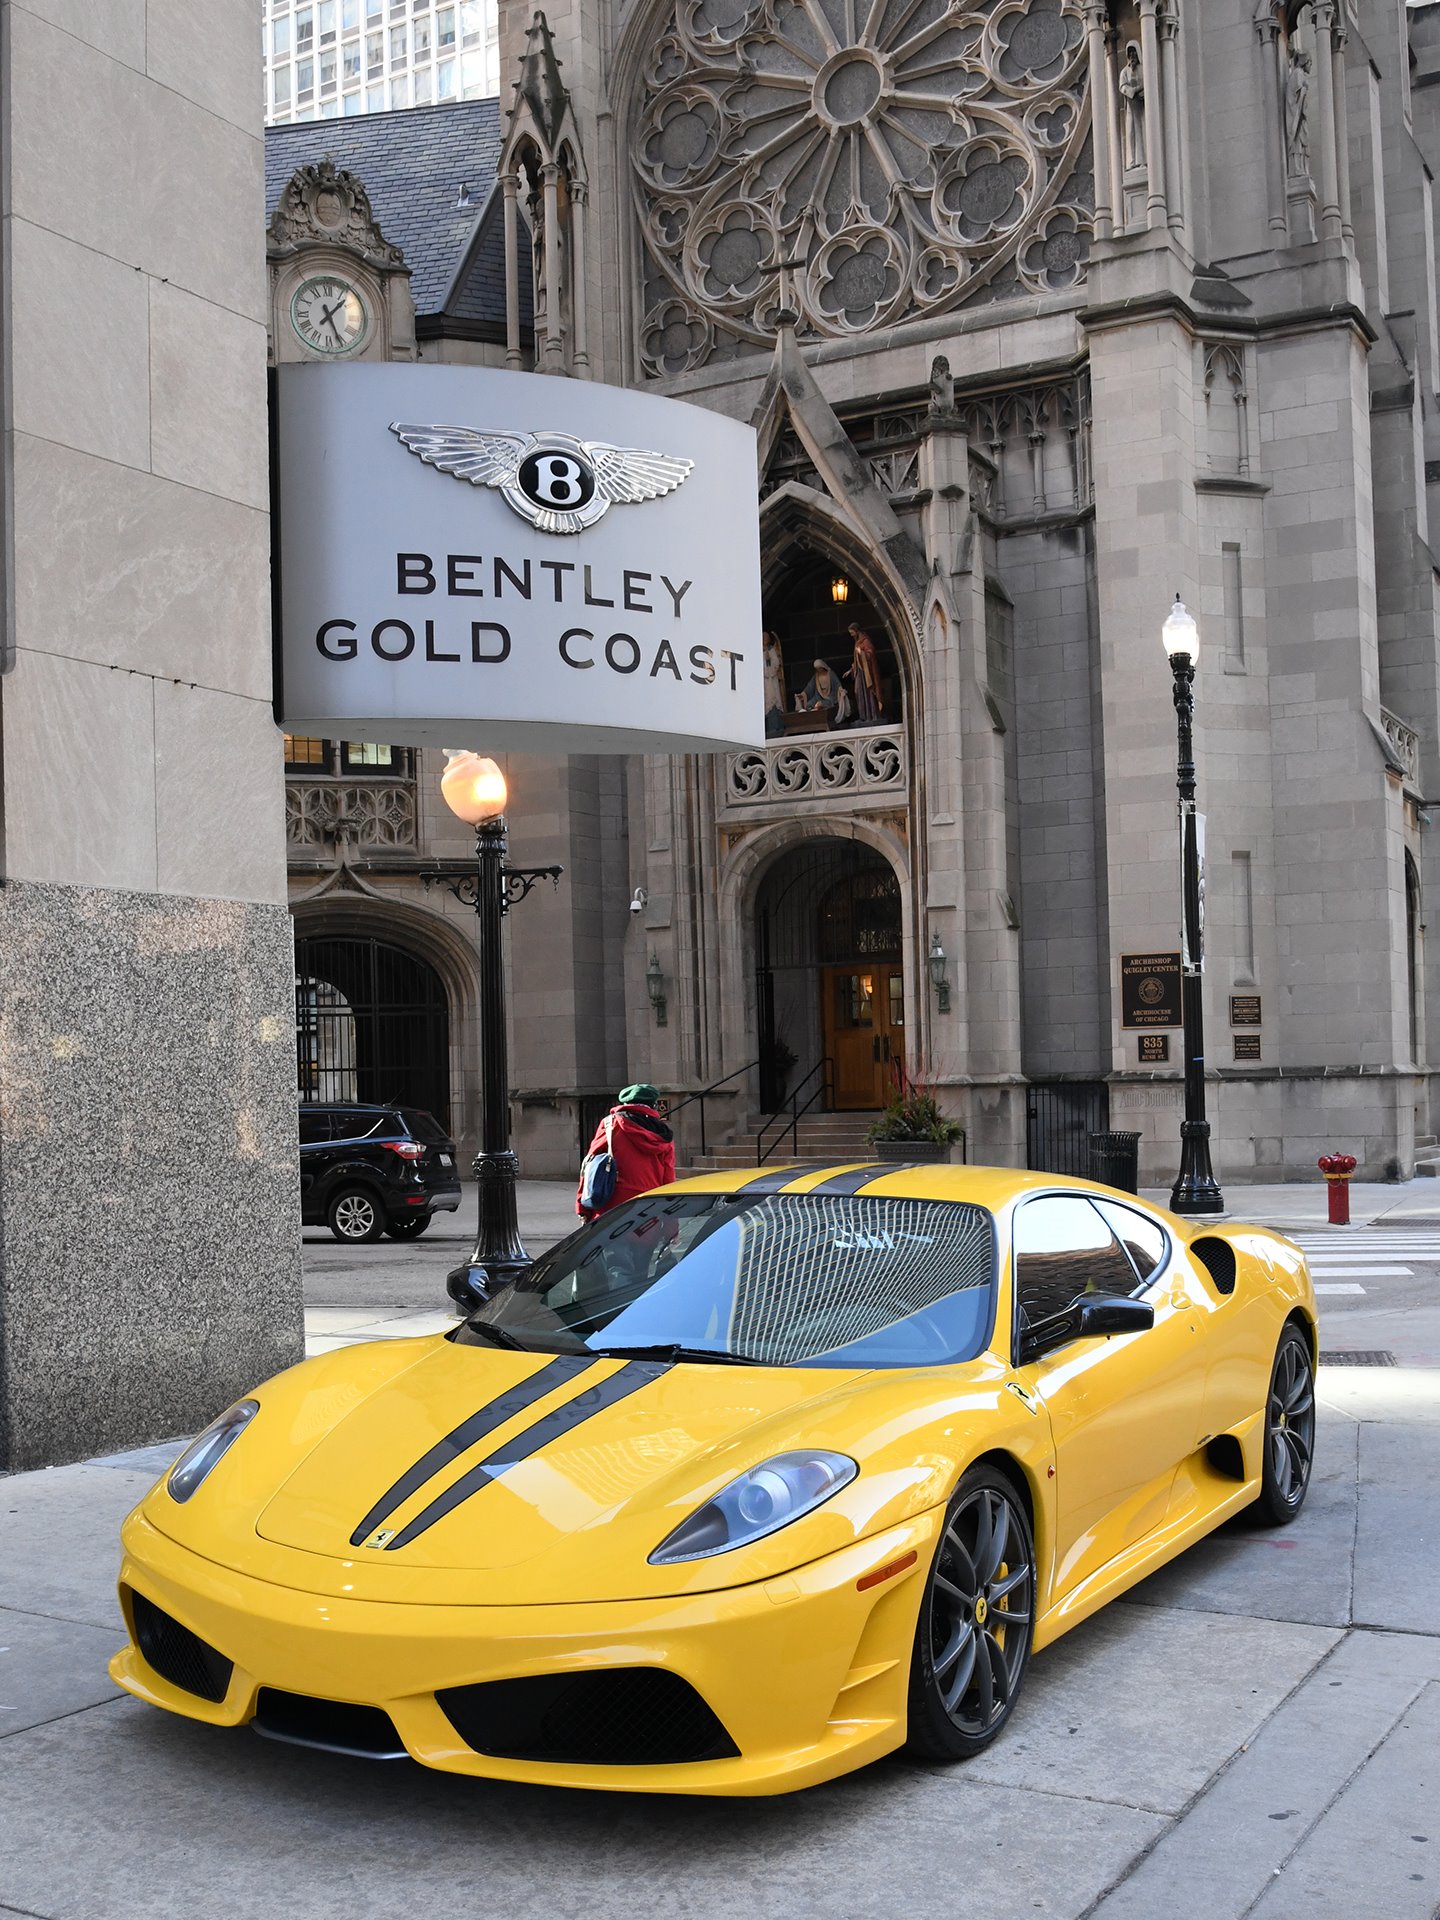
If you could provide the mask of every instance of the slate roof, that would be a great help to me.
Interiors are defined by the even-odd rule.
[[[458,267],[467,266],[449,310],[452,317],[504,332],[503,230],[498,199],[482,234],[476,228],[494,185],[502,142],[500,102],[492,98],[268,127],[265,140],[267,219],[296,168],[328,157],[363,181],[383,236],[401,249],[408,267],[421,337],[446,331],[440,317]],[[522,325],[528,329],[531,308],[527,250],[522,244]],[[458,205],[462,182],[468,189],[468,206]]]

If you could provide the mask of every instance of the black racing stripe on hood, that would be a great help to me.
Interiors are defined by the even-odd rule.
[[[860,1167],[856,1167],[826,1179],[808,1190],[811,1195],[826,1196],[846,1196],[854,1194],[869,1183],[891,1170],[885,1162],[872,1162]]]
[[[733,1197],[748,1196],[765,1196],[778,1193],[795,1181],[813,1170],[808,1166],[793,1163],[785,1167],[772,1171],[733,1189]]]
[[[667,1362],[636,1361],[623,1363],[614,1374],[586,1389],[563,1406],[547,1414],[460,1477],[385,1545],[386,1552],[401,1549],[508,1469],[545,1448],[591,1418],[656,1380],[670,1370]]]
[[[520,1414],[545,1395],[565,1385],[597,1362],[591,1357],[565,1355],[556,1358],[475,1411],[406,1470],[371,1509],[349,1538],[358,1547],[382,1522],[427,1481],[495,1429]]]

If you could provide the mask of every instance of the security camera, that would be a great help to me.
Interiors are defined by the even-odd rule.
[[[639,915],[648,903],[648,891],[642,886],[636,886],[629,904],[629,910],[632,915]]]

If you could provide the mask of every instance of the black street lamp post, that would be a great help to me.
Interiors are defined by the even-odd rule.
[[[1170,1201],[1171,1210],[1181,1215],[1212,1215],[1224,1212],[1224,1198],[1211,1170],[1210,1130],[1205,1107],[1203,1008],[1203,899],[1193,740],[1194,693],[1193,684],[1199,641],[1197,624],[1178,596],[1162,631],[1173,678],[1178,741],[1177,784],[1182,851],[1182,1014],[1185,1067],[1185,1107],[1181,1130],[1181,1158]]]
[[[558,884],[563,867],[518,868],[506,866],[507,837],[504,815],[508,794],[503,774],[494,761],[469,753],[452,756],[442,777],[442,795],[454,814],[475,828],[476,870],[474,875],[424,874],[427,885],[437,879],[476,913],[481,1107],[480,1143],[472,1168],[479,1188],[476,1242],[466,1260],[447,1274],[448,1292],[461,1304],[473,1304],[532,1264],[519,1234],[516,1186],[519,1162],[510,1145],[509,1089],[502,939],[502,924],[512,902],[524,899],[541,877]]]

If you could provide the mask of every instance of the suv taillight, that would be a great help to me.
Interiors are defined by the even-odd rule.
[[[411,1141],[401,1141],[399,1142],[383,1142],[385,1148],[403,1159],[413,1161],[424,1157],[426,1149],[421,1144]]]

